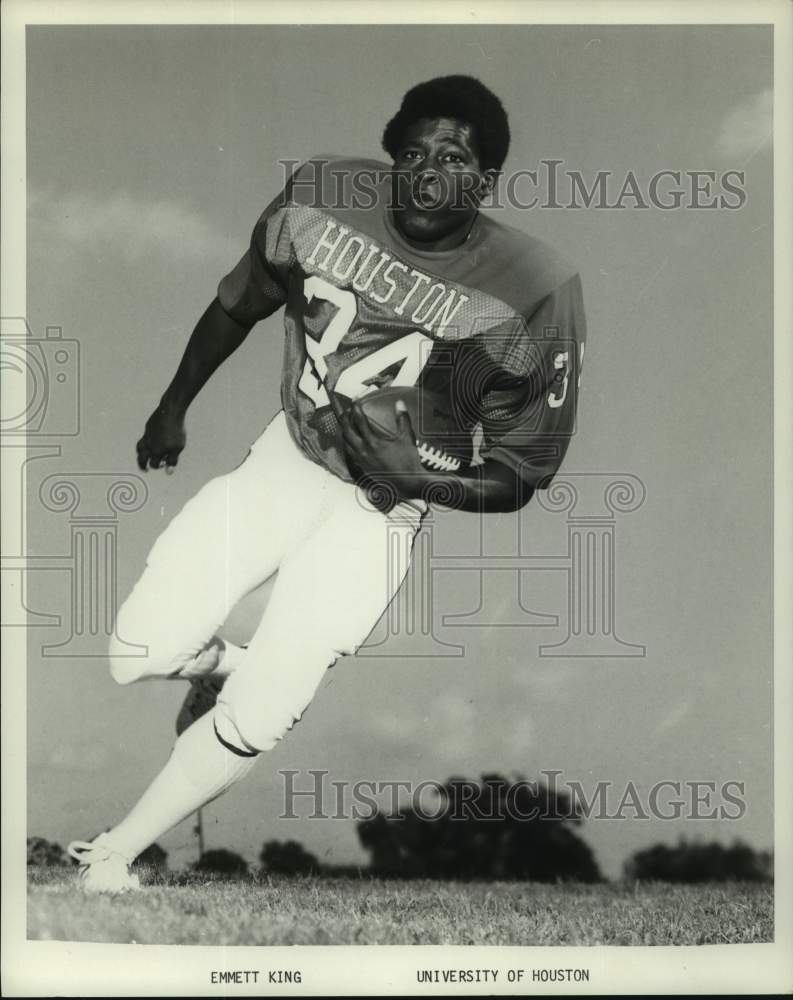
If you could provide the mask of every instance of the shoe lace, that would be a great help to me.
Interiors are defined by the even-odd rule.
[[[111,849],[107,845],[77,840],[70,843],[67,848],[68,855],[77,861],[81,867],[87,867],[95,863],[107,860],[114,855],[129,864],[128,859],[124,858],[120,853]]]

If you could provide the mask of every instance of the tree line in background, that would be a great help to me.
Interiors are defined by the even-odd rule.
[[[766,851],[757,851],[737,840],[728,848],[718,843],[691,843],[682,840],[674,847],[659,844],[633,854],[624,866],[623,873],[626,880],[660,880],[669,882],[694,883],[732,880],[747,881],[771,881],[773,877],[773,859],[771,853]]]
[[[360,842],[370,855],[369,867],[325,865],[296,841],[266,841],[259,856],[260,872],[281,875],[367,875],[389,878],[423,878],[475,880],[571,881],[593,883],[603,879],[592,850],[578,834],[584,820],[569,796],[544,784],[521,783],[517,789],[499,775],[486,775],[479,781],[451,777],[442,788],[437,818],[427,818],[408,804],[395,813],[380,812],[357,825]],[[622,868],[625,879],[696,883],[714,881],[770,881],[773,876],[772,854],[756,850],[737,840],[728,848],[718,843],[689,842],[682,838],[675,847],[661,844],[633,853]],[[192,870],[239,877],[249,875],[249,865],[238,853],[224,849],[205,850]],[[28,866],[59,866],[73,863],[61,847],[40,837],[28,838]],[[136,860],[135,865],[161,870],[167,868],[167,853],[155,843]],[[506,809],[504,797],[511,786],[512,799]]]

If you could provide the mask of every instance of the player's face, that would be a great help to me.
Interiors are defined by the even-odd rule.
[[[394,161],[394,219],[402,233],[410,240],[425,245],[453,246],[465,238],[483,197],[491,190],[495,179],[495,171],[481,169],[473,129],[469,124],[449,118],[420,119],[407,130]]]

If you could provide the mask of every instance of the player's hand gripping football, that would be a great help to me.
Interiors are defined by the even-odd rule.
[[[424,472],[417,450],[415,436],[405,404],[396,403],[396,432],[391,436],[369,422],[358,402],[353,402],[341,415],[340,419],[344,444],[348,457],[365,477],[382,477],[389,481],[394,481],[420,475]]]
[[[370,500],[386,513],[401,499],[410,499],[415,493],[415,484],[424,471],[416,447],[416,439],[406,407],[398,401],[395,407],[395,432],[389,435],[370,423],[358,402],[354,402],[343,409],[331,391],[329,396],[341,427],[343,442],[349,467],[357,476],[357,481],[366,488]]]
[[[164,463],[167,473],[172,473],[178,461],[179,456],[186,444],[185,417],[183,410],[160,404],[146,422],[144,434],[137,443],[137,459],[140,469],[146,472],[148,468],[159,469]]]

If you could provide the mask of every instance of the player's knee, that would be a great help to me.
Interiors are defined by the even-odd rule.
[[[222,745],[236,754],[243,757],[258,756],[262,749],[270,749],[266,747],[260,747],[244,736],[240,729],[233,712],[229,710],[229,706],[219,702],[213,710],[213,717],[215,734]]]
[[[110,640],[108,652],[110,673],[113,680],[118,684],[125,685],[132,683],[141,677],[145,668],[144,663],[147,657],[134,654],[140,654],[141,650],[129,646],[114,635]]]
[[[275,748],[278,743],[285,737],[299,718],[292,717],[274,722],[264,723],[260,721],[246,724],[244,731],[237,727],[244,745],[255,749],[259,752],[267,752]]]
[[[311,690],[305,689],[288,700],[272,698],[265,703],[259,698],[234,699],[234,703],[228,706],[237,730],[245,745],[263,752],[273,750],[300,721],[309,706],[315,692],[315,685]]]
[[[342,639],[336,643],[333,650],[333,654],[329,659],[328,666],[332,666],[338,658],[346,656],[354,655],[360,647],[361,643],[358,639],[348,638],[350,639]]]
[[[176,650],[161,648],[155,644],[144,645],[128,643],[114,635],[110,641],[108,650],[110,675],[117,684],[126,685],[148,677],[162,677],[174,672],[176,668],[172,666],[176,658]]]
[[[260,704],[227,704],[223,706],[231,722],[242,746],[262,752],[270,751],[282,740],[300,719],[305,709],[305,705],[289,705],[271,703],[263,708]]]

